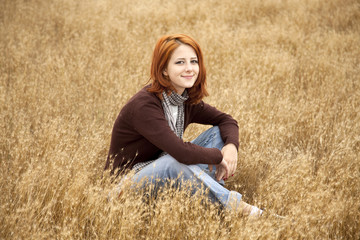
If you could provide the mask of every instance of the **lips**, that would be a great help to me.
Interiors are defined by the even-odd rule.
[[[190,79],[194,78],[193,77],[193,75],[188,75],[190,76],[183,76],[183,78]]]

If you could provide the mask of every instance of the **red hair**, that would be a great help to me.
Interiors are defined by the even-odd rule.
[[[200,102],[204,98],[202,97],[208,96],[208,92],[206,90],[206,72],[204,64],[202,52],[198,43],[192,38],[184,34],[175,34],[171,35],[167,35],[163,36],[157,41],[153,54],[151,68],[151,75],[150,79],[152,82],[151,87],[147,90],[154,93],[161,99],[162,92],[165,91],[168,93],[176,89],[173,87],[169,78],[163,74],[174,51],[177,48],[182,44],[188,45],[193,48],[197,55],[199,68],[199,72],[198,77],[193,86],[187,90],[189,97],[187,101],[191,104],[195,104]]]

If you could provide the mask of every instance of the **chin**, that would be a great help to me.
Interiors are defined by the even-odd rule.
[[[189,86],[185,87],[187,88],[192,88],[195,84],[195,82],[192,83],[187,85]]]

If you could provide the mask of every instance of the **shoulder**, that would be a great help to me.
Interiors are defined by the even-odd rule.
[[[130,99],[126,105],[129,107],[134,108],[141,107],[148,104],[153,104],[161,106],[161,101],[155,94],[148,91],[149,86],[150,85],[146,86],[139,91],[131,98]]]
[[[148,116],[149,117],[160,114],[164,111],[162,111],[162,106],[161,101],[155,94],[148,91],[149,86],[146,86],[136,93],[127,103],[123,108],[122,111],[128,114],[132,117],[139,117],[143,118]]]

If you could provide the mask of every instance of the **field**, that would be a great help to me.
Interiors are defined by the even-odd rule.
[[[190,1],[164,0],[56,0],[52,1],[32,0],[0,0],[0,152],[0,239],[360,239],[360,2],[356,0],[209,0]],[[121,108],[132,95],[148,83],[152,51],[158,38],[167,33],[185,33],[195,38],[202,48],[206,61],[209,96],[205,101],[230,114],[238,121],[240,129],[239,162],[237,172],[227,183],[228,188],[242,193],[245,201],[286,217],[283,221],[267,215],[257,220],[247,220],[234,213],[219,212],[215,206],[202,204],[200,196],[189,198],[187,193],[168,190],[157,200],[142,201],[141,197],[125,186],[124,194],[108,202],[108,194],[113,188],[107,172],[103,172],[114,121]],[[185,140],[193,139],[209,126],[191,125],[185,133]]]

